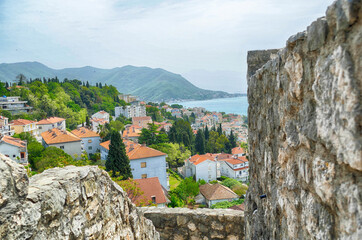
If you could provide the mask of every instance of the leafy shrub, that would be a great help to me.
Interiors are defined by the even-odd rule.
[[[235,200],[230,202],[228,201],[219,202],[211,206],[212,209],[225,209],[233,206],[242,204],[244,201],[244,199],[238,199],[240,200]]]

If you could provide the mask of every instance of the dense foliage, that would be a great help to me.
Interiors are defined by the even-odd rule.
[[[33,120],[54,116],[65,118],[67,119],[67,128],[72,129],[86,121],[86,117],[100,110],[104,110],[113,115],[115,107],[127,104],[118,98],[119,93],[115,87],[111,86],[102,86],[101,84],[97,86],[92,86],[78,80],[71,80],[65,79],[61,83],[58,78],[46,79],[40,79],[28,80],[24,77],[18,77],[17,83],[22,87],[12,86],[10,90],[6,89],[6,83],[0,83],[0,94],[8,96],[20,96],[22,100],[28,101],[28,104],[34,108],[31,114],[21,114],[14,116],[2,110],[1,114],[11,119],[21,118]]]
[[[170,197],[170,201],[171,201],[168,206],[171,207],[182,207],[186,204],[190,204],[194,201],[193,199],[199,192],[199,183],[198,183],[191,177],[187,178],[185,178],[175,189],[169,192]]]
[[[222,180],[221,184],[229,188],[233,191],[238,195],[241,196],[245,194],[248,188],[248,186],[239,181],[238,180],[226,177],[223,177],[224,180]]]
[[[162,143],[158,144],[154,144],[149,146],[150,147],[165,153],[167,154],[166,160],[171,168],[175,168],[183,165],[185,160],[191,156],[191,151],[186,148],[183,144],[173,143]]]
[[[244,199],[238,199],[240,200],[235,200],[230,202],[228,201],[219,202],[211,206],[212,209],[224,209],[229,208],[233,206],[242,204],[244,201]]]

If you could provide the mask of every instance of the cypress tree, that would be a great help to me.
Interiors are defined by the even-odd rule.
[[[90,86],[89,82],[87,80],[86,85],[86,87],[89,88]]]
[[[121,137],[120,133],[117,131],[112,131],[111,136],[108,155],[105,166],[107,171],[112,171],[114,177],[122,176],[122,179],[126,179],[134,177],[132,175],[130,164],[130,161],[126,153],[126,149]]]
[[[220,123],[217,129],[217,131],[219,134],[220,137],[222,134],[222,128],[221,123]]]
[[[99,83],[99,88],[103,89],[102,88],[102,83]]]
[[[201,129],[199,129],[196,136],[195,141],[195,146],[196,152],[198,152],[200,154],[205,154],[205,138],[204,134]]]
[[[204,132],[206,142],[209,138],[209,132],[207,124]]]
[[[237,145],[236,140],[236,136],[234,135],[232,129],[231,132],[228,138],[231,148],[231,149],[236,147]]]
[[[96,85],[97,89],[99,86],[97,82]]]

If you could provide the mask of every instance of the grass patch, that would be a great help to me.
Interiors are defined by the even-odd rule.
[[[177,179],[174,175],[170,175],[169,178],[170,190],[174,190],[180,183],[181,181]]]

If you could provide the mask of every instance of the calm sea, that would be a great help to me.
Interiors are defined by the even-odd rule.
[[[243,96],[241,97],[216,99],[199,101],[193,101],[179,102],[176,104],[180,104],[186,107],[202,107],[209,111],[214,111],[221,112],[238,114],[247,116],[247,112],[248,106],[247,96]],[[171,104],[173,103],[168,103]]]

